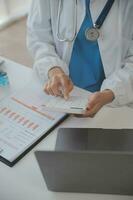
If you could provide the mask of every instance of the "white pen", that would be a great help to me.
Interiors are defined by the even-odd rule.
[[[71,109],[75,109],[84,110],[83,108],[77,107],[70,107]]]

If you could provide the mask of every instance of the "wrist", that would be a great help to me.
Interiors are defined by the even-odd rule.
[[[110,103],[114,100],[115,96],[112,90],[108,89],[107,89],[103,91],[102,92],[105,104]]]
[[[56,66],[52,68],[48,71],[48,77],[50,78],[54,76],[59,75],[65,74],[63,70],[59,67],[57,66],[56,68]]]

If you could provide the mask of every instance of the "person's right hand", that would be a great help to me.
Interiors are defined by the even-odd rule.
[[[47,83],[46,83],[44,87],[44,91],[49,95],[56,96],[60,96],[66,99],[66,101],[69,97],[69,93],[72,91],[73,87],[73,84],[69,77],[64,73],[62,69],[58,67],[55,67],[50,70],[48,76],[49,74],[49,79]]]

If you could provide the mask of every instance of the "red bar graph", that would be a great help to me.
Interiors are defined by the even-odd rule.
[[[24,116],[20,115],[22,114],[17,113],[12,110],[8,108],[5,107],[0,110],[0,114],[6,117],[8,118],[6,119],[13,120],[11,121],[15,122],[20,125],[33,131],[35,131],[38,127],[39,129],[39,125],[33,122],[29,119],[28,119]]]

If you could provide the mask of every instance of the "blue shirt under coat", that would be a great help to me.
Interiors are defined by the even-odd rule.
[[[96,41],[97,42],[88,41],[85,36],[85,30],[90,27],[90,28],[94,26],[92,20],[89,6],[90,4],[90,0],[86,0],[86,15],[79,31],[75,40],[72,53],[70,62],[69,67],[69,75],[71,79],[74,84],[75,85],[79,87],[87,90],[93,92],[99,91],[102,83],[105,78],[104,69],[103,71],[103,66],[99,49],[98,42]]]

